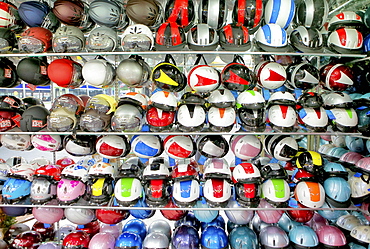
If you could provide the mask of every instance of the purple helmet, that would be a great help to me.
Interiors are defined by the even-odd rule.
[[[175,230],[172,240],[172,245],[174,249],[195,249],[199,248],[199,237],[198,232],[194,227],[186,225],[182,225],[178,227]]]

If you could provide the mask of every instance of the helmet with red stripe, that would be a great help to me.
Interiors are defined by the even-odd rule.
[[[191,137],[186,135],[171,135],[165,138],[164,141],[164,149],[167,154],[172,158],[179,159],[189,158],[193,156],[195,153],[195,144]]]
[[[221,46],[224,50],[241,51],[245,51],[250,49],[251,45],[250,39],[248,31],[248,28],[242,25],[242,24],[232,23],[234,24],[229,24],[223,27],[219,32],[219,41]]]
[[[343,64],[341,64],[329,63],[321,68],[320,71],[320,79],[324,84],[325,87],[330,90],[335,91],[343,91],[345,90],[354,84],[354,76],[352,70],[347,66]]]
[[[295,123],[296,125],[297,115],[295,109],[291,106],[281,105],[273,105],[269,108],[268,112],[268,116],[269,122],[273,129],[281,131],[292,131],[294,128]]]
[[[158,50],[181,50],[185,47],[186,43],[186,38],[184,29],[175,22],[166,22],[162,24],[161,24],[156,31],[155,38],[155,48]]]
[[[169,130],[172,128],[175,118],[176,112],[174,111],[166,111],[156,107],[152,106],[150,106],[146,113],[146,118],[151,131],[162,131]]]
[[[249,29],[250,33],[254,33],[258,28],[260,25],[263,18],[263,1],[261,0],[236,0],[234,6],[232,14],[232,17],[233,21],[239,24],[243,25]]]
[[[329,36],[327,41],[328,45],[329,48],[335,52],[340,53],[362,53],[363,39],[362,33],[356,29],[350,28],[339,28],[332,32]]]
[[[262,61],[262,62],[258,64],[255,68],[255,74],[257,75],[258,85],[261,87],[269,89],[276,89],[280,87],[284,84],[287,79],[287,74],[284,67],[280,64],[276,62],[268,61]]]
[[[213,67],[206,65],[196,65],[189,71],[187,82],[191,89],[197,92],[204,93],[210,92],[218,88],[220,84],[220,73]]]
[[[167,22],[174,22],[176,23],[187,31],[190,29],[194,21],[195,17],[195,9],[194,5],[193,0],[171,0],[167,2],[165,9],[165,17]]]
[[[246,90],[251,90],[256,86],[257,80],[257,79],[254,73],[244,64],[236,62],[231,62],[224,67],[221,73],[221,81],[224,87],[232,91],[235,91],[242,92]]]

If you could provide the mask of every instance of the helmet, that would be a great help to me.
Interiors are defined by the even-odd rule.
[[[14,32],[10,29],[8,28],[0,27],[0,51],[3,52],[12,51],[15,47],[17,43],[17,39]]]
[[[69,204],[75,202],[76,202],[84,195],[85,195],[86,186],[83,182],[75,180],[73,180],[62,178],[59,182],[57,188],[57,199],[62,203]]]
[[[370,171],[369,166],[369,157],[364,157],[357,161],[354,168],[351,169],[354,171],[359,172],[365,175],[369,175]]]
[[[237,111],[238,116],[240,120],[240,122],[243,128],[248,131],[264,131],[266,127],[266,117],[265,110],[263,109],[255,109],[239,108]]]
[[[210,225],[212,226],[207,226],[203,231],[201,235],[201,244],[202,248],[206,249],[217,248],[227,248],[228,246],[228,238],[226,232],[221,228],[222,227]]]
[[[259,140],[257,136],[251,135],[233,135],[230,140],[230,148],[231,150],[237,158],[239,158],[243,160],[248,160],[256,157],[260,154],[262,147],[261,141]]]
[[[93,21],[101,26],[105,26],[119,30],[122,30],[128,23],[127,17],[123,10],[123,7],[121,3],[117,1],[99,0],[95,0],[90,3],[88,13],[90,17]]]
[[[114,248],[115,244],[115,238],[112,234],[104,232],[104,233],[99,232],[92,237],[89,243],[89,244],[88,248],[93,249],[110,248]]]
[[[147,233],[147,230],[146,225],[142,220],[138,219],[131,219],[133,220],[129,220],[124,226],[122,230],[122,232],[126,232],[126,231],[135,233],[139,235],[144,240]]]
[[[116,132],[125,131],[137,131],[141,130],[141,128],[143,121],[143,111],[141,107],[129,104],[123,104],[118,106],[111,119],[111,127],[113,131],[118,131]]]
[[[276,24],[283,28],[283,29],[287,29],[291,22],[295,14],[295,4],[293,0],[269,0],[266,4],[264,10],[264,18],[266,23],[271,24]]]
[[[326,177],[341,177],[346,180],[348,179],[348,173],[345,167],[341,164],[339,163],[329,162],[324,164],[324,169]]]
[[[27,181],[31,181],[33,180],[33,176],[37,167],[37,166],[31,164],[25,163],[20,163],[11,167],[10,166],[10,171],[8,172],[8,176],[15,178],[29,180]]]
[[[103,177],[99,178],[92,179],[90,203],[97,204],[103,205],[108,204],[109,200],[110,201],[114,191],[113,179],[108,177]]]
[[[321,170],[321,166],[323,165],[323,161],[322,157],[318,152],[312,151],[307,151],[303,152],[298,156],[296,164],[298,168],[302,168],[307,171],[311,173],[316,174]]]
[[[358,226],[362,225],[362,224],[361,220],[357,217],[353,215],[349,214],[348,214],[340,216],[338,219],[337,219],[335,224],[344,232],[347,233],[352,231],[352,229]]]
[[[358,117],[356,111],[352,108],[334,108],[330,110],[327,110],[328,116],[331,122],[332,126],[334,130],[338,130],[342,132],[348,132],[355,131],[357,127],[358,123]]]
[[[217,178],[222,179],[226,179],[230,180],[231,178],[231,170],[229,165],[227,161],[223,158],[209,158],[204,162],[203,171],[203,178],[207,180],[208,179],[213,179]]]
[[[172,208],[167,210],[162,208],[161,213],[167,220],[177,221],[180,220],[186,216],[188,212],[188,211],[182,209],[177,205],[175,203],[173,199],[174,198],[169,198],[168,203],[163,207],[166,208]],[[171,209],[174,208],[176,209]]]
[[[276,137],[275,135],[275,139],[271,139],[267,149],[273,157],[280,161],[289,161],[293,159],[293,157],[297,154],[298,150],[298,146],[297,141],[293,138],[289,136],[281,136],[277,135]]]
[[[129,0],[127,3],[125,10],[128,17],[135,23],[146,25],[150,27],[156,26],[157,25],[162,22],[162,11],[161,6],[157,1],[153,0],[137,1],[139,0]]]
[[[145,238],[143,242],[143,249],[164,249],[169,248],[169,239],[165,234],[158,232],[150,232]]]
[[[329,21],[328,26],[328,30],[331,32],[339,29],[345,27],[362,28],[363,26],[363,22],[361,16],[357,14],[353,11],[344,11],[332,17]]]
[[[202,0],[199,5],[198,12],[198,18],[199,23],[207,24],[212,28],[216,30],[220,30],[225,24],[228,13],[227,3],[226,1],[214,0]]]
[[[27,57],[29,58],[24,58],[19,61],[17,65],[17,71],[16,71],[19,78],[28,83],[37,86],[41,85],[45,86],[50,84],[50,80],[47,74],[47,70],[48,64],[44,59],[36,57]]]
[[[22,200],[23,200],[28,196],[30,195],[31,183],[30,181],[22,179],[8,178],[4,184],[2,191],[2,194],[4,202],[8,204],[14,204],[18,203]]]
[[[259,27],[262,21],[263,17],[263,1],[259,0],[252,1],[244,0],[237,0],[234,5],[232,13],[232,20],[239,25],[243,25],[244,26],[248,29],[250,33],[254,33]]]
[[[254,165],[250,163],[244,162],[241,163],[235,166],[232,172],[233,176],[233,180],[239,183],[245,184],[252,183],[259,183],[261,180],[261,176],[259,168]]]
[[[230,24],[228,24],[221,29],[219,31],[219,41],[220,45],[224,50],[239,51],[246,51],[250,49],[252,44],[251,45],[248,28],[240,24],[234,23]]]
[[[40,204],[45,203],[56,197],[56,192],[57,184],[53,183],[46,179],[35,179],[32,181],[30,193],[31,201],[32,203],[36,203]]]
[[[95,153],[95,144],[96,138],[95,136],[87,135],[89,136],[81,135],[77,135],[74,139],[72,135],[69,135],[64,138],[63,142],[63,146],[66,151],[70,154],[74,156],[84,156],[91,155]]]
[[[369,179],[369,177],[364,175],[354,175],[349,178],[348,182],[351,188],[351,200],[354,204],[358,204],[366,201],[369,197],[370,191],[368,190],[370,186]]]
[[[304,225],[300,225],[293,227],[289,232],[289,239],[295,248],[313,248],[318,246],[319,244],[319,239],[314,230],[308,226]]]
[[[119,80],[120,80],[129,87],[141,88],[142,87],[146,84],[147,84],[150,77],[150,73],[151,71],[148,64],[145,62],[143,58],[137,55],[135,55],[121,61],[119,64],[116,69],[116,73]]]
[[[297,208],[287,210],[286,214],[287,214],[290,219],[292,219],[292,221],[301,223],[305,223],[309,221],[313,218],[314,214],[314,211],[312,210],[303,210],[304,206],[302,204],[298,203]]]
[[[323,107],[319,107],[321,108],[303,108],[298,111],[298,120],[306,129],[318,132],[322,131],[326,131],[327,126],[329,125],[328,121],[328,117]]]
[[[265,26],[259,27],[255,34],[254,41],[257,47],[263,51],[268,51],[272,52],[277,51],[277,52],[286,51],[288,48],[287,34],[285,30],[277,24],[266,24]],[[270,0],[270,2],[274,2],[272,1]]]
[[[300,181],[303,181],[313,179],[315,178],[315,175],[307,171],[300,168],[293,172],[295,173],[292,176],[292,181],[296,183]]]
[[[42,222],[40,223],[52,224],[59,221],[63,218],[64,214],[64,209],[60,208],[52,208],[45,206],[41,207],[35,207],[32,209],[32,213],[37,221]],[[48,202],[50,203],[54,203],[57,201],[51,201],[53,202]]]
[[[49,135],[41,133],[42,134],[36,134],[31,136],[31,142],[34,147],[39,150],[44,151],[52,151],[52,152],[61,150],[63,148],[62,145],[62,137],[59,135]]]
[[[177,105],[177,101],[176,97],[172,92],[164,91],[156,91],[150,98],[149,102],[151,105],[164,111],[172,111],[176,110]]]
[[[294,130],[294,126],[296,123],[297,119],[297,115],[294,108],[292,106],[280,105],[274,105],[268,108],[268,119],[270,124],[272,128],[278,131],[290,131]]]
[[[31,143],[31,139],[30,135],[12,134],[2,134],[0,137],[1,145],[10,150],[23,151],[32,150],[33,148]],[[17,132],[21,130],[19,128],[15,128],[14,127],[13,131]]]
[[[236,91],[241,92],[239,96],[244,93],[245,90],[249,90],[254,88],[257,82],[256,83],[256,78],[252,70],[251,70],[246,66],[244,64],[235,62],[231,62],[224,67],[221,73],[221,81],[224,87],[232,91]],[[238,100],[240,101],[244,98],[240,97],[242,99]],[[239,102],[237,101],[237,103],[241,103]]]
[[[241,92],[237,98],[236,105],[236,106],[239,110],[241,108],[252,109],[259,109],[264,108],[265,104],[265,100],[261,93],[253,90],[246,90],[248,91]]]
[[[368,245],[370,242],[369,226],[365,225],[360,225],[362,226],[356,226],[356,227],[352,229],[350,234],[351,238],[356,239],[354,240],[361,244],[364,245]]]
[[[328,225],[319,228],[316,232],[317,235],[320,243],[324,248],[341,247],[348,244],[345,236],[342,231],[338,228],[334,226]]]
[[[158,232],[166,235],[169,239],[171,238],[171,234],[172,232],[170,224],[166,221],[162,219],[159,219],[152,221],[147,230],[149,232],[146,234],[149,234],[153,232]],[[176,228],[176,225],[175,226]]]
[[[106,52],[115,51],[116,48],[118,43],[118,35],[116,31],[109,27],[105,26],[99,26],[101,27],[97,27],[90,31],[89,35],[86,39],[86,47],[87,51],[92,52]],[[90,10],[91,8],[91,3],[90,5]]]
[[[324,103],[324,107],[327,109],[338,108],[349,108],[353,107],[353,102],[351,98],[347,93],[343,92],[335,91],[333,91],[323,96]]]
[[[153,35],[151,31],[148,26],[141,24],[134,24],[136,25],[131,25],[126,28],[122,35],[122,42],[121,40],[123,50],[126,51],[147,51],[151,50],[154,44],[154,40]],[[133,0],[129,1],[133,3]],[[127,6],[126,8],[126,13],[127,11]]]
[[[295,188],[294,192],[296,200],[303,205],[310,208],[317,208],[321,207],[324,203],[325,199],[325,190],[323,186],[320,183],[316,182],[305,181],[302,181],[298,182]]]
[[[210,158],[221,158],[225,156],[228,152],[229,150],[229,146],[225,138],[221,135],[203,135],[205,136],[200,136],[197,140],[196,144],[199,152],[202,156]]]
[[[83,23],[82,22],[85,17],[84,6],[83,2],[78,0],[76,1],[62,0],[58,0],[54,2],[54,6],[52,9],[52,11],[59,20],[63,23],[67,25],[79,26]]]
[[[212,107],[221,108],[225,108],[234,107],[235,105],[235,98],[231,91],[227,89],[217,89],[213,91],[212,91],[208,97],[207,100],[210,106]]]
[[[184,29],[175,22],[166,22],[162,24],[161,24],[156,31],[155,36],[155,47],[157,51],[168,50],[170,51],[175,50],[182,50],[185,46],[187,42],[186,43],[186,38]]]
[[[170,175],[170,173],[165,161],[164,158],[160,157],[156,158],[154,158],[144,169],[142,173],[143,180],[163,179],[167,179]]]
[[[309,1],[303,1],[298,3],[296,7],[296,14],[294,19],[293,20],[296,25],[300,25],[304,26],[308,28],[313,28],[320,29],[324,24],[327,20],[328,15],[329,11],[329,5],[327,1],[325,0],[313,0]]]
[[[283,66],[280,64],[276,62],[267,61],[263,61],[256,65],[256,66],[254,70],[256,75],[257,75],[258,85],[261,87],[269,89],[276,89],[280,87],[284,84],[287,79],[287,74]]]
[[[319,71],[316,67],[309,63],[303,62],[301,63],[294,63],[289,65],[286,70],[287,74],[288,83],[294,88],[300,88],[304,90],[309,89],[318,85],[319,81]],[[309,102],[306,104],[311,104],[310,98],[314,98],[313,100],[318,98],[316,93],[308,92],[309,93],[303,92],[299,98],[298,97],[298,102],[302,104],[306,101]],[[314,107],[312,108],[321,107],[319,106],[306,106],[309,107]],[[322,103],[322,99],[321,100]]]
[[[11,244],[11,247],[14,248],[21,248],[34,249],[38,248],[42,241],[42,237],[40,233],[35,231],[26,231],[17,235]]]
[[[234,125],[236,121],[236,112],[234,108],[232,107],[222,108],[211,106],[209,110],[208,111],[208,118],[209,126],[212,131],[226,132],[230,132],[234,126]]]
[[[82,231],[74,231],[70,233],[63,239],[63,243],[62,244],[64,249],[80,247],[81,248],[88,248],[89,242],[90,242],[90,238],[88,234],[86,232]]]
[[[111,225],[118,224],[122,221],[128,218],[130,213],[126,210],[106,209],[97,209],[95,213],[97,219],[102,222],[102,223]]]
[[[343,91],[350,87],[350,86],[354,84],[354,78],[352,70],[347,66],[343,64],[338,64],[330,63],[320,68],[320,79],[324,84],[325,87],[330,90],[335,91]]]
[[[193,207],[200,195],[200,186],[198,181],[193,179],[194,180],[187,180],[177,181],[173,184],[172,189],[172,193],[175,204],[179,206],[180,207]]]
[[[194,249],[199,248],[199,238],[198,231],[193,227],[185,225],[181,225],[181,226],[175,228],[175,229],[172,240],[171,241],[172,247],[175,249]]]
[[[115,242],[115,248],[136,248],[141,249],[142,247],[142,240],[140,236],[139,235],[132,232],[124,231],[126,232],[122,232]]]
[[[262,246],[263,247],[267,249],[278,248],[287,248],[289,245],[289,238],[285,231],[279,227],[275,226],[268,226],[261,229],[259,239]]]
[[[58,53],[69,52],[79,52],[83,50],[85,43],[85,38],[83,32],[78,28],[74,26],[71,26],[68,25],[60,27],[55,31],[52,42],[53,51]]]
[[[115,177],[117,173],[116,171],[116,167],[106,162],[101,161],[96,163],[88,169],[88,173],[90,178],[94,178],[107,177],[113,178]]]
[[[122,228],[121,223],[117,224],[107,224],[103,223],[100,225],[100,229],[99,232],[102,233],[108,233],[114,236],[115,240],[116,240],[121,233]]]
[[[94,211],[90,209],[78,208],[65,208],[64,213],[65,217],[71,222],[78,225],[84,225],[94,220],[95,218],[95,213]]]
[[[234,224],[243,225],[247,225],[252,220],[254,213],[254,212],[250,210],[245,209],[243,210],[225,210],[225,215],[227,216],[228,220],[234,223]],[[234,199],[230,199],[227,206],[229,208],[241,208],[240,204]]]
[[[290,188],[287,182],[283,179],[268,179],[262,183],[262,195],[261,197],[266,199],[269,202],[275,206],[279,207],[283,207],[287,205],[286,201],[290,198]]]
[[[22,2],[19,6],[18,11],[19,16],[25,24],[30,27],[43,27],[53,31],[59,26],[59,22],[52,12],[49,6],[46,2],[31,1]]]
[[[225,207],[227,204],[231,196],[231,184],[225,179],[207,179],[204,184],[203,189],[203,193],[206,200],[208,204],[212,207]]]
[[[241,206],[244,207],[257,207],[259,203],[260,199],[260,191],[259,184],[257,183],[236,183],[235,185],[236,199]]]
[[[267,106],[275,105],[278,104],[282,105],[295,106],[296,104],[296,100],[293,94],[287,91],[276,91],[269,96]]]
[[[210,222],[216,219],[216,218],[219,214],[219,211],[215,209],[210,208],[204,197],[200,197],[194,206],[194,211],[193,211],[195,218],[201,222]],[[198,210],[195,208],[207,208],[207,210]]]
[[[289,39],[291,45],[298,51],[310,53],[311,52],[319,52],[322,50],[323,46],[323,39],[322,35],[317,28],[308,28],[304,26],[298,26],[298,27],[294,29],[290,35]]]
[[[38,53],[45,52],[51,48],[52,42],[52,35],[51,31],[45,28],[39,27],[33,27],[26,29],[21,35],[21,36],[18,41],[18,46],[19,50],[24,52],[31,53]]]
[[[145,94],[134,92],[129,92],[125,94],[119,99],[118,107],[119,106],[123,104],[131,104],[143,109],[144,110],[148,109],[147,108],[148,103],[149,99]]]
[[[172,23],[170,22],[172,22],[176,23],[187,32],[191,28],[195,18],[195,9],[193,1],[191,0],[183,2],[180,0],[170,0],[172,1],[168,1],[165,7],[165,14],[166,22]]]
[[[0,23],[0,27],[10,28],[15,29],[22,29],[23,24],[17,23],[20,22],[21,22],[21,20],[18,15],[16,6],[9,2],[2,2],[0,5],[0,15],[2,20]],[[18,24],[18,28],[17,26]]]
[[[82,75],[85,81],[91,85],[95,87],[105,88],[109,87],[113,84],[115,76],[115,71],[111,63],[110,63],[104,59],[98,59],[95,59],[87,61],[83,66],[82,71]]]
[[[196,131],[202,130],[205,124],[206,120],[206,110],[204,106],[191,104],[183,104],[179,106],[176,116],[176,121],[178,125],[178,129],[181,131],[187,132]]]
[[[187,78],[187,82],[189,87],[196,92],[203,93],[211,92],[212,91],[218,88],[220,84],[220,74],[218,70],[213,67],[206,65],[195,65],[189,72]]]
[[[130,150],[130,145],[126,137],[127,136],[111,135],[103,135],[98,138],[96,142],[96,151],[103,157],[110,159],[122,157],[126,156]]]
[[[296,226],[300,226],[301,224],[291,219],[287,214],[288,213],[284,213],[280,219],[279,220],[277,224],[277,225],[281,228],[286,232],[288,233],[291,230]],[[312,214],[313,216],[313,211]],[[310,218],[312,218],[311,216]]]
[[[82,70],[82,65],[70,59],[64,58],[66,59],[56,59],[51,62],[47,69],[48,77],[49,75],[50,80],[57,84],[58,86],[73,89],[80,87],[83,83]]]
[[[11,225],[5,233],[4,236],[3,240],[9,244],[12,243],[16,236],[21,233],[26,231],[30,231],[31,230],[29,226],[23,223],[18,223]]]
[[[136,178],[121,178],[116,182],[114,190],[115,199],[116,199],[119,205],[124,206],[132,206],[136,204],[139,198],[141,198],[143,190],[143,186],[142,186],[140,181]]]
[[[50,113],[49,110],[44,107],[40,105],[34,105],[36,106],[32,106],[25,110],[20,121],[21,130],[27,132],[27,131],[34,132],[39,131],[44,128],[47,124],[47,117]]]
[[[58,240],[62,240],[70,233],[76,230],[76,227],[71,225],[65,225],[63,226],[62,226],[56,231],[55,238],[53,239]]]
[[[21,83],[18,81],[18,77],[16,73],[16,67],[12,61],[6,58],[1,58],[0,61],[0,86],[3,87],[10,88],[18,86]]]
[[[71,94],[64,94],[60,96],[54,101],[54,102],[51,109],[53,111],[54,109],[63,108],[68,112],[74,113],[74,114],[78,115],[82,113],[84,106],[84,104],[81,98],[75,95]]]
[[[136,135],[138,136],[133,136],[131,140],[131,144],[132,152],[137,156],[143,158],[149,158],[159,156],[163,151],[163,144],[160,137],[155,135]]]
[[[195,144],[191,136],[183,135],[170,135],[165,138],[163,142],[164,146],[164,150],[167,154],[169,157],[177,159],[189,158],[193,156],[195,153]]]
[[[161,207],[165,206],[168,202],[168,200],[170,193],[171,187],[169,181],[170,180],[164,179],[149,179],[151,180],[146,180],[144,185],[146,200],[147,204],[152,207]]]
[[[339,28],[329,34],[327,42],[328,44],[329,49],[333,50],[338,53],[362,53],[363,49],[363,37],[361,32],[355,29],[349,28]]]
[[[302,93],[298,99],[298,104],[304,108],[304,107],[315,108],[321,108],[319,107],[323,106],[323,99],[320,95],[315,92],[308,91],[303,93]]]
[[[245,226],[241,226],[233,229],[229,234],[229,241],[231,248],[232,249],[255,249],[259,248],[259,245],[258,238],[255,232],[251,229]]]
[[[178,104],[180,105],[187,104],[192,105],[196,105],[206,107],[207,103],[207,101],[202,95],[197,93],[193,91],[188,91],[190,92],[186,92],[182,95],[180,100]]]

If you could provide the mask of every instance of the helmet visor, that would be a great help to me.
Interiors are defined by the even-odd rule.
[[[78,37],[74,36],[65,36],[63,37],[57,37],[53,39],[53,48],[54,52],[62,53],[65,52],[77,52],[81,51],[83,47],[83,43]]]
[[[103,34],[104,35],[97,36],[99,35],[90,35],[87,40],[86,46],[88,51],[114,51],[115,47],[114,41],[108,36]]]
[[[151,39],[147,36],[143,34],[129,34],[124,37],[122,41],[122,47],[124,50],[125,51],[147,51],[151,49],[152,43]]]
[[[103,131],[106,127],[106,122],[98,115],[84,114],[81,116],[80,123],[81,129],[88,131],[94,132]]]
[[[5,38],[0,38],[0,53],[3,53],[11,50],[12,48],[13,47],[9,44],[8,40],[4,39]]]
[[[279,156],[286,158],[291,158],[295,155],[296,151],[295,149],[285,144],[281,149],[279,152]]]
[[[54,111],[48,116],[47,121],[47,128],[52,131],[61,131],[59,132],[71,131],[74,127],[76,123],[76,118],[73,114],[69,114],[65,112],[62,107],[58,110]]]
[[[55,109],[62,108],[66,109],[64,110],[73,114],[77,112],[78,108],[79,107],[77,102],[74,99],[66,97],[61,97],[55,100],[51,109],[53,110]]]
[[[42,41],[33,37],[29,37],[25,36],[27,37],[21,37],[18,42],[18,47],[20,51],[30,53],[37,53],[44,52],[45,47]]]
[[[88,103],[85,108],[85,111],[92,110],[94,110],[99,113],[103,114],[107,114],[111,108],[109,104],[106,100],[96,98],[92,98]]]
[[[112,129],[116,131],[140,131],[141,129],[141,118],[136,116],[128,115],[114,115],[112,118],[111,123]]]

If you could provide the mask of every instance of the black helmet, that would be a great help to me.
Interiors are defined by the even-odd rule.
[[[46,127],[47,121],[47,117],[50,113],[49,110],[44,107],[40,105],[35,105],[30,107],[23,112],[22,117],[20,121],[20,127],[23,132],[36,132]]]
[[[11,111],[21,114],[22,114],[25,108],[23,101],[17,97],[10,95],[4,95],[0,96],[0,110]]]
[[[45,106],[42,100],[38,98],[30,96],[28,97],[26,97],[22,98],[23,103],[24,101],[25,109],[27,109],[32,106],[37,105]]]
[[[20,83],[18,80],[18,76],[16,73],[16,67],[12,61],[7,58],[4,57],[0,59],[0,87],[11,88],[16,87]]]
[[[223,0],[201,0],[199,5],[198,12],[199,10],[198,17],[198,22],[207,24],[212,28],[219,30],[225,25],[227,16],[227,1]]]
[[[226,65],[223,69],[221,73],[221,81],[224,87],[232,91],[236,91],[241,92],[247,90],[251,90],[255,87],[257,83],[257,79],[253,71],[248,68],[245,64],[243,60],[240,56],[235,56],[233,62]],[[239,63],[238,60],[242,60]]]
[[[287,79],[289,80],[289,84],[294,88],[302,88],[300,89],[306,90],[318,85],[319,83],[319,71],[316,67],[309,63],[305,62],[300,62],[302,63],[294,63],[289,65],[286,70],[287,74]]]
[[[265,111],[263,108],[259,109],[255,109],[243,108],[244,107],[237,109],[237,114],[239,118],[241,125],[245,130],[250,131],[256,131],[261,132],[265,130],[266,126],[266,116]]]
[[[95,145],[96,140],[96,136],[90,135],[80,135],[72,136],[74,135],[69,135],[64,138],[63,142],[63,146],[66,151],[70,154],[74,156],[85,156],[94,154],[96,152]]]
[[[206,106],[206,100],[200,95],[194,92],[185,92],[181,97],[179,103],[179,105],[186,104],[200,105],[204,107]]]
[[[263,0],[236,0],[234,4],[232,15],[233,22],[240,24],[248,28],[248,29],[250,33],[254,33],[259,27],[262,21],[263,17]]]
[[[314,28],[307,28],[303,26],[298,26],[300,27],[295,28],[290,35],[290,43],[296,50],[304,52],[319,52],[322,50],[323,46],[323,38],[319,30],[318,30]]]
[[[195,18],[195,9],[194,5],[193,0],[184,1],[180,0],[171,0],[167,2],[165,9],[165,17],[167,22],[176,22],[182,29],[183,27],[185,31],[187,31],[191,28]]]
[[[229,24],[220,29],[219,34],[219,41],[221,46],[224,50],[239,51],[245,51],[250,49],[251,48],[251,44],[249,35],[248,30],[245,26],[235,23],[231,24]]]
[[[155,48],[160,51],[163,50],[181,50],[185,47],[186,43],[186,38],[184,29],[175,22],[166,22],[162,24],[161,24],[156,31],[155,36]]]
[[[47,74],[47,68],[48,64],[46,60],[42,58],[47,58],[45,57],[26,57],[28,58],[24,58],[20,61],[19,62],[17,66],[17,73],[19,77],[19,78],[28,83],[38,86],[42,85],[43,86],[48,85],[50,84],[50,80]]]
[[[10,29],[8,28],[2,28],[1,26],[0,31],[0,51],[4,52],[8,51],[12,51],[15,46],[16,48],[17,40],[15,33]]]
[[[298,103],[301,107],[306,108],[320,108],[322,105],[323,107],[323,98],[319,94],[315,92],[308,91],[301,94],[298,99]],[[299,107],[296,109],[300,109]]]

